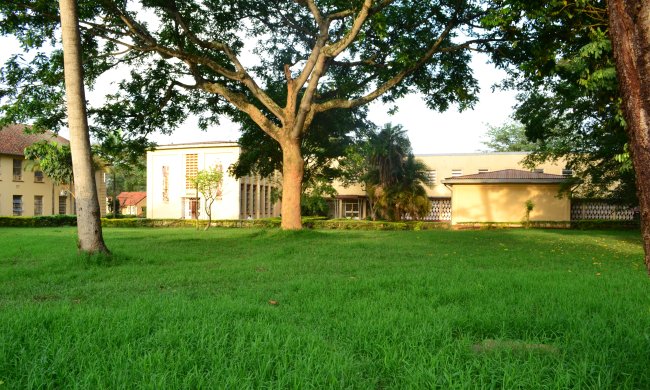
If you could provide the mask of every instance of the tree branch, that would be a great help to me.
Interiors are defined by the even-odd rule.
[[[352,108],[360,106],[370,102],[381,96],[399,83],[407,76],[423,65],[436,53],[441,51],[440,46],[447,37],[451,31],[456,25],[456,20],[452,19],[445,27],[443,31],[433,44],[429,48],[421,58],[414,64],[398,73],[390,79],[378,87],[373,91],[359,98],[351,100],[340,99],[336,99],[314,105],[314,112],[321,112],[336,108]]]
[[[232,104],[240,110],[244,112],[266,133],[277,141],[279,141],[278,136],[280,132],[280,128],[272,121],[266,117],[263,112],[259,110],[256,106],[249,102],[245,95],[231,90],[222,84],[217,82],[201,80],[196,86],[207,92],[215,93],[225,98],[228,102]]]

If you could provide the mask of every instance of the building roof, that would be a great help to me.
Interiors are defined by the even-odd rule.
[[[571,178],[563,175],[550,174],[511,169],[502,170],[445,178],[441,183],[448,184],[478,184],[501,183],[563,183]]]
[[[136,205],[146,198],[146,192],[122,192],[117,196],[119,203],[123,206],[134,206]]]
[[[49,131],[44,133],[28,134],[23,131],[30,128],[27,125],[13,124],[0,129],[0,154],[19,156],[24,156],[24,149],[29,146],[40,141],[53,141],[62,144],[69,144],[68,140]]]
[[[415,154],[415,157],[430,157],[451,156],[476,156],[509,155],[527,155],[532,153],[528,151],[508,152],[501,152],[483,151],[481,152],[463,152],[441,153],[419,153]]]
[[[235,141],[205,141],[201,142],[194,142],[174,144],[158,145],[152,151],[163,150],[178,149],[201,148],[226,147],[239,147],[239,144]]]

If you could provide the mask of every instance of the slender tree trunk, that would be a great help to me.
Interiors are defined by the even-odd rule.
[[[640,205],[641,217],[641,227],[645,252],[645,263],[650,276],[650,0],[608,0],[610,35],[615,59],[620,90],[623,102],[623,111],[626,121],[629,140],[630,153],[635,170],[638,196]]]
[[[78,25],[77,5],[75,0],[59,0],[60,8],[63,46],[64,54],[64,72],[70,136],[70,142],[75,188],[79,247],[80,251],[89,253],[102,252],[109,252],[103,240],[98,199],[94,171],[92,164],[83,80],[83,72],[81,58],[81,46]]]
[[[211,215],[212,209],[212,205],[214,201],[210,201],[208,205],[208,199],[206,195],[205,204],[205,209],[208,220],[206,227],[205,226],[204,231],[206,231],[210,228],[211,224],[211,219],[212,219]]]
[[[290,139],[281,143],[283,154],[283,176],[282,189],[281,220],[281,228],[287,230],[296,230],[302,228],[301,217],[301,207],[300,207],[302,188],[302,182],[304,170],[304,161],[302,157],[300,146],[300,141],[296,139]]]
[[[116,170],[114,166],[113,168],[113,176],[112,180],[113,184],[113,218],[117,218],[117,214],[120,208],[119,205],[119,200],[117,199],[116,186]]]

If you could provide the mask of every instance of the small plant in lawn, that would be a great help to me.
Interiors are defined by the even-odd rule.
[[[526,227],[529,227],[530,225],[530,214],[533,210],[535,206],[534,202],[530,199],[528,199],[525,203],[525,211]]]

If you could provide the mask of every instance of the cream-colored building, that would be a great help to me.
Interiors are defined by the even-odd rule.
[[[521,164],[528,153],[520,152],[505,152],[503,153],[480,153],[434,154],[417,155],[416,158],[427,165],[431,186],[426,189],[432,203],[431,213],[424,219],[438,221],[450,221],[454,224],[461,222],[521,222],[525,215],[525,202],[530,199],[535,205],[529,216],[530,220],[559,221],[568,221],[570,217],[570,201],[567,197],[561,198],[557,197],[561,182],[572,175],[571,171],[566,169],[563,162],[547,163],[536,167],[533,171],[535,177],[530,177],[519,182],[509,182],[508,178],[476,180],[470,184],[458,179],[469,176],[507,170],[530,171]],[[366,193],[361,185],[343,186],[339,183],[335,185],[338,194],[337,198],[331,205],[332,217],[340,218],[365,219],[369,214]]]
[[[541,165],[532,170],[525,168],[522,163],[527,153],[473,153],[415,156],[427,165],[431,186],[426,190],[433,206],[424,220],[448,221],[454,224],[470,222],[496,222],[519,223],[526,221],[569,221],[573,219],[632,219],[632,210],[596,202],[578,203],[567,195],[559,196],[560,187],[574,174],[560,161]],[[147,218],[191,218],[208,219],[204,209],[205,201],[192,186],[191,179],[200,170],[217,167],[224,172],[221,194],[212,207],[212,219],[253,219],[278,216],[280,211],[279,203],[273,201],[272,193],[277,187],[279,181],[256,177],[234,178],[228,174],[228,168],[237,161],[241,150],[238,144],[230,142],[163,145],[147,153]],[[365,219],[370,215],[366,193],[361,185],[343,186],[339,183],[333,183],[338,194],[330,203],[331,218]],[[534,205],[531,211],[526,211],[526,203]]]
[[[216,168],[224,172],[220,195],[212,205],[212,219],[253,219],[279,216],[280,209],[273,200],[272,193],[277,186],[275,180],[256,177],[246,177],[238,179],[228,174],[228,168],[237,161],[241,150],[239,144],[232,142],[208,142],[205,143],[162,145],[147,153],[147,201],[146,212],[147,218],[162,218],[207,219],[207,214],[204,209],[206,199],[192,187],[191,179],[201,170]]]
[[[566,175],[560,175],[526,171],[514,169],[506,169],[490,172],[483,172],[475,174],[453,177],[443,180],[443,184],[449,187],[452,193],[451,204],[451,221],[452,225],[469,222],[496,222],[519,223],[533,221],[546,221],[563,222],[571,220],[571,200],[567,195],[559,196],[561,187],[567,180]]]
[[[68,145],[68,140],[49,132],[41,134],[24,134],[25,125],[11,125],[0,130],[0,216],[34,216],[64,214],[75,214],[74,198],[70,192],[69,187],[56,185],[39,170],[33,170],[33,162],[26,160],[24,154],[24,149],[34,143],[44,140]],[[106,200],[106,190],[102,172],[96,175],[100,203]],[[105,216],[105,207],[100,207],[101,213]]]

